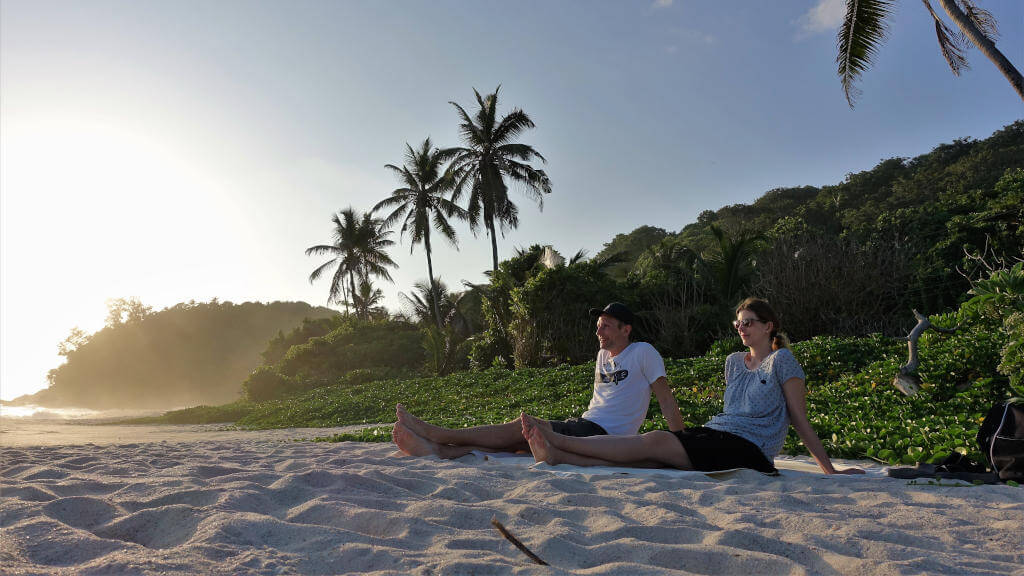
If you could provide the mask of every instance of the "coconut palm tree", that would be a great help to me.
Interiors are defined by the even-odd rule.
[[[468,219],[468,212],[444,196],[455,185],[451,174],[442,171],[445,154],[432,146],[429,136],[422,143],[417,150],[406,144],[406,164],[400,168],[390,164],[385,166],[397,175],[405,186],[393,191],[391,196],[374,205],[373,211],[394,207],[393,211],[382,221],[384,227],[389,228],[401,220],[400,237],[408,232],[411,239],[410,254],[415,245],[422,242],[426,253],[431,288],[435,295],[432,299],[435,307],[434,316],[440,329],[441,317],[437,309],[438,297],[432,265],[431,227],[453,246],[457,246],[457,235],[448,218]]]
[[[410,315],[422,324],[433,323],[439,327],[457,320],[458,312],[457,308],[460,295],[449,291],[445,283],[438,278],[432,282],[420,281],[415,282],[413,286],[414,290],[408,294],[399,292],[400,299],[405,303]]]
[[[397,266],[384,250],[395,243],[387,237],[392,233],[382,228],[382,220],[373,218],[371,213],[360,214],[350,206],[332,217],[333,227],[333,243],[329,245],[318,245],[308,248],[305,252],[306,256],[327,254],[333,257],[310,273],[309,279],[312,284],[328,269],[335,267],[327,302],[345,303],[347,314],[349,299],[345,296],[353,296],[357,294],[356,277],[368,281],[370,277],[382,278],[388,281],[392,280],[387,268]],[[346,276],[350,284],[345,286]]]
[[[456,109],[460,118],[460,135],[465,146],[443,150],[443,156],[452,158],[451,170],[455,178],[454,201],[458,201],[464,191],[468,190],[468,218],[474,235],[481,226],[485,228],[492,242],[492,271],[498,271],[496,227],[503,232],[518,227],[518,207],[509,199],[506,178],[517,184],[543,208],[543,194],[552,192],[550,180],[543,170],[532,167],[529,163],[534,160],[546,161],[542,155],[529,145],[514,142],[524,130],[536,127],[526,113],[517,108],[499,119],[496,112],[500,85],[493,93],[483,97],[474,88],[474,92],[479,108],[472,117],[457,102],[450,102]]]
[[[358,287],[358,291],[352,295],[352,304],[356,312],[357,316],[367,319],[374,317],[379,317],[386,316],[386,311],[380,305],[384,298],[381,290],[373,287],[369,280],[365,278],[361,278]]]
[[[712,224],[709,228],[716,240],[716,250],[703,259],[716,280],[718,292],[729,306],[738,300],[745,291],[753,275],[755,262],[754,257],[761,246],[763,240],[760,236],[743,232],[731,237],[720,228]]]
[[[998,34],[995,20],[989,12],[976,6],[972,0],[936,0],[961,32],[956,34],[936,13],[929,0],[921,0],[934,21],[940,49],[954,75],[958,76],[961,70],[969,68],[963,51],[969,47],[968,41],[984,53],[1008,80],[1019,96],[1024,100],[1024,78],[1014,66],[995,46],[994,41]],[[884,20],[891,15],[895,0],[846,0],[847,10],[837,38],[838,57],[838,71],[846,97],[851,108],[859,91],[854,85],[855,80],[869,67],[878,47],[885,38],[887,30]]]
[[[332,216],[332,222],[334,226],[332,233],[333,243],[329,245],[318,245],[308,248],[305,252],[306,256],[325,254],[330,254],[332,258],[315,269],[309,276],[310,283],[315,282],[328,269],[335,267],[326,304],[337,303],[344,303],[348,314],[348,288],[345,281],[350,272],[354,270],[353,245],[359,223],[359,218],[354,210],[350,207]]]
[[[414,290],[408,295],[400,292],[400,297],[405,303],[410,315],[423,326],[423,345],[428,354],[428,366],[430,370],[439,375],[447,374],[464,363],[467,354],[468,338],[474,331],[467,308],[480,304],[468,291],[459,293],[449,291],[446,285],[438,278],[432,283],[421,281],[414,283]],[[434,326],[437,310],[440,310],[441,320]]]

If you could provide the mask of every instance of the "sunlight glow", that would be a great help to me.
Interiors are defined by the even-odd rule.
[[[3,159],[3,240],[4,310],[3,337],[5,348],[0,396],[7,399],[45,387],[45,370],[40,374],[39,366],[56,367],[61,361],[55,349],[74,325],[92,333],[103,326],[106,299],[136,295],[148,303],[159,303],[169,287],[166,276],[176,271],[182,279],[196,251],[208,249],[199,230],[233,227],[221,217],[232,209],[209,179],[194,170],[188,158],[173,149],[174,142],[162,142],[138,128],[119,125],[100,118],[89,120],[74,116],[5,116]],[[8,332],[13,324],[22,327],[18,335]]]

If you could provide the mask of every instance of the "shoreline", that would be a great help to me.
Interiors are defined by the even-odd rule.
[[[386,423],[378,424],[361,424],[324,428],[289,428],[258,430],[244,430],[232,428],[231,423],[207,424],[122,424],[104,419],[73,419],[0,418],[0,447],[17,447],[109,445],[169,442],[226,441],[254,441],[258,440],[279,441],[308,440],[318,437],[326,437],[338,434],[355,432],[363,429],[391,425]]]

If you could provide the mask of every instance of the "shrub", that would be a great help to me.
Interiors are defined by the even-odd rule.
[[[288,392],[292,383],[290,379],[278,373],[273,366],[260,366],[253,371],[242,384],[243,391],[248,399],[252,401],[263,401],[278,398]]]

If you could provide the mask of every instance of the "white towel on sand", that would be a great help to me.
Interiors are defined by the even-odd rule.
[[[604,466],[589,467],[561,464],[553,466],[543,462],[535,462],[532,456],[526,455],[500,452],[496,453],[474,451],[458,460],[463,462],[522,467],[540,470],[560,475],[613,475],[656,476],[682,478],[693,477],[708,477],[718,479],[731,478],[740,475],[749,475],[753,478],[775,476],[748,469],[738,468],[710,472],[679,470],[671,468],[639,468]],[[826,476],[816,463],[806,457],[781,456],[775,459],[774,464],[781,476],[792,477],[805,475],[838,478],[851,477],[844,475]],[[834,465],[841,468],[856,467],[863,469],[868,477],[886,478],[886,467],[872,461],[857,461],[835,460]]]

